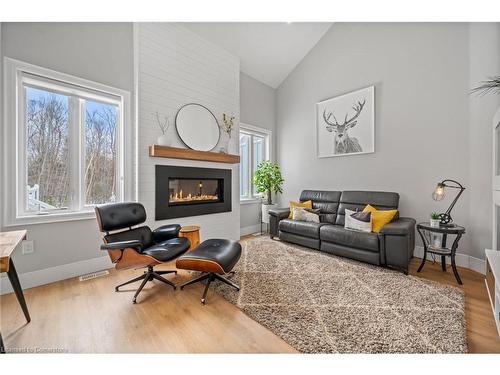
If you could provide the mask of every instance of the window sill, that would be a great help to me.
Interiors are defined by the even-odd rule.
[[[240,205],[255,204],[259,204],[261,203],[261,199],[259,198],[251,198],[247,199],[240,199]]]
[[[95,219],[95,213],[92,209],[92,211],[84,211],[59,213],[52,213],[41,215],[35,215],[19,216],[12,220],[8,221],[4,224],[4,227],[11,227],[27,225],[32,225],[41,224],[62,222],[82,220],[88,220]]]

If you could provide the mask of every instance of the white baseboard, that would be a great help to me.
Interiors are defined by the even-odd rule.
[[[78,276],[85,274],[110,268],[113,266],[108,256],[105,256],[67,264],[30,272],[19,274],[20,283],[23,289],[26,289]],[[0,295],[1,295],[13,292],[12,286],[4,273],[0,280]]]
[[[469,255],[465,254],[457,253],[456,256],[456,265],[460,267],[467,268],[482,274],[485,274],[486,266],[485,260],[473,257]],[[423,253],[424,251],[422,246],[416,246],[414,252],[414,256],[418,258],[423,258]],[[436,255],[436,261],[439,262],[441,261],[440,256]],[[450,257],[446,257],[447,264],[451,263]],[[432,256],[428,253],[427,260],[432,260]]]
[[[240,235],[242,236],[256,233],[260,232],[261,228],[262,227],[258,224],[250,226],[240,228]],[[265,230],[265,224],[263,224],[263,230]]]

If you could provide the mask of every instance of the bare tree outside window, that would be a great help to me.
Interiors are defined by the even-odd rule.
[[[74,173],[71,169],[71,159],[76,156],[70,149],[69,96],[37,88],[26,86],[26,137],[27,159],[27,209],[32,211],[70,208],[72,204],[71,177]],[[84,185],[82,193],[83,202],[86,206],[117,201],[117,192],[116,170],[117,158],[116,135],[118,106],[89,100],[82,99],[84,111],[83,126],[83,141],[84,163],[82,167]]]
[[[112,202],[116,201],[116,188],[117,184],[116,179],[116,119],[117,107],[113,105],[105,104],[92,101],[85,101],[85,170],[84,174],[85,182],[85,204],[90,205]]]
[[[27,209],[32,210],[41,210],[67,207],[70,203],[70,164],[69,149],[68,97],[63,95],[26,86],[26,130],[27,166],[28,200]]]

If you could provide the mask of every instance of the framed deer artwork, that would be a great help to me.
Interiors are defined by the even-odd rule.
[[[317,124],[317,155],[319,158],[362,154],[375,152],[375,145],[374,90],[374,86],[368,87],[339,96],[317,103],[316,108]]]

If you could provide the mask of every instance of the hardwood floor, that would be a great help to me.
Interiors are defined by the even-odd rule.
[[[181,291],[157,282],[149,283],[140,295],[135,306],[131,302],[135,284],[121,292],[114,292],[114,286],[137,275],[140,271],[120,271],[110,270],[110,275],[83,282],[75,278],[25,290],[25,295],[33,321],[27,325],[13,293],[0,297],[1,311],[1,330],[7,350],[14,348],[36,350],[36,348],[51,349],[74,353],[114,353],[118,352],[163,353],[294,353],[295,349],[221,297],[210,291],[207,306],[202,306],[199,301],[202,291],[202,285],[193,285]],[[500,344],[485,288],[483,275],[464,269],[460,269],[466,295],[466,312],[469,352],[500,352]],[[456,285],[452,272],[443,273],[438,264],[428,263],[418,276],[449,284]],[[167,276],[175,282],[179,283],[192,277],[188,272],[180,271],[178,276]],[[410,273],[415,275],[420,259],[413,259]],[[157,269],[172,269],[164,264]]]
[[[459,286],[456,281],[449,265],[446,272],[442,272],[440,262],[433,263],[428,260],[422,271],[418,274],[416,271],[422,259],[414,258],[410,265],[410,274],[416,276],[459,287],[465,292],[465,308],[467,328],[467,338],[468,348],[470,353],[500,353],[500,339],[498,335],[489,298],[486,291],[484,275],[471,270],[458,267],[458,271],[464,285]]]

